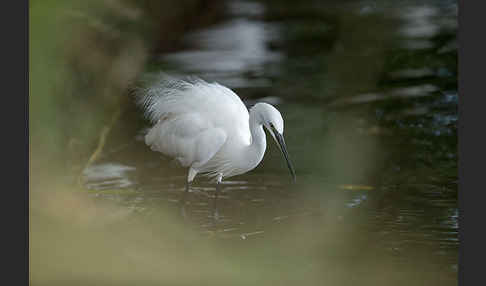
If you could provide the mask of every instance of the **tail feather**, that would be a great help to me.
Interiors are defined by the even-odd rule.
[[[187,107],[183,104],[184,98],[182,97],[198,83],[204,83],[204,81],[195,77],[189,78],[186,80],[180,79],[163,73],[159,73],[151,76],[147,76],[144,80],[143,87],[138,87],[134,89],[136,104],[144,110],[144,117],[154,124],[167,113],[171,112],[172,113],[184,112]]]

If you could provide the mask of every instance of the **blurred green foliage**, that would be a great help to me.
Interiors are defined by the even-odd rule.
[[[143,69],[147,56],[150,51],[167,49],[173,47],[184,30],[194,25],[202,8],[212,7],[208,3],[219,1],[186,0],[182,1],[93,1],[52,1],[30,1],[30,94],[29,99],[30,163],[32,182],[37,182],[47,173],[60,172],[62,178],[80,172],[83,165],[96,146],[100,131],[111,119],[112,115],[126,103],[131,100],[128,94],[129,87]]]

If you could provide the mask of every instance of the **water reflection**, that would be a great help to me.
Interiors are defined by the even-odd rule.
[[[402,11],[400,15],[404,20],[405,24],[401,27],[400,32],[405,36],[411,38],[430,38],[436,35],[439,31],[439,26],[434,23],[433,19],[437,17],[439,12],[437,7],[426,5],[422,5],[424,6],[407,7]]]
[[[126,166],[120,164],[112,163],[107,163],[98,165],[90,166],[83,171],[83,175],[90,180],[85,185],[90,189],[100,190],[114,188],[126,188],[131,187],[133,183],[126,175],[126,173],[132,171],[136,170],[134,167]]]
[[[269,86],[270,82],[264,76],[264,66],[268,63],[279,61],[282,55],[278,52],[269,50],[267,46],[268,42],[279,33],[277,26],[269,23],[247,18],[253,16],[264,14],[264,6],[255,2],[234,1],[229,4],[228,14],[231,15],[231,19],[213,27],[192,33],[186,37],[184,41],[190,48],[163,56],[161,60],[177,67],[178,71],[182,70],[190,74],[204,74],[207,79],[212,80],[217,79],[220,83],[234,87],[258,87]],[[248,74],[254,78],[248,79]]]

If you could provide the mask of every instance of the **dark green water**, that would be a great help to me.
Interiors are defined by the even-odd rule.
[[[285,137],[297,174],[297,184],[292,184],[282,156],[271,140],[262,163],[253,172],[226,180],[219,202],[221,219],[216,223],[210,218],[214,186],[201,179],[196,179],[189,197],[187,227],[198,230],[202,237],[221,239],[223,245],[231,244],[238,256],[249,246],[242,241],[253,240],[273,245],[268,251],[281,255],[310,250],[298,244],[309,243],[314,254],[306,253],[300,261],[311,263],[309,273],[332,271],[319,261],[335,261],[334,267],[350,268],[351,277],[344,283],[380,284],[374,270],[368,272],[366,266],[389,273],[403,273],[404,280],[396,280],[399,285],[453,285],[457,283],[458,232],[457,173],[457,3],[453,1],[278,1],[230,1],[221,21],[187,35],[176,52],[153,56],[146,70],[199,76],[208,81],[217,81],[233,89],[249,106],[259,101],[266,101],[276,105],[285,119]],[[87,186],[95,197],[116,201],[142,214],[149,214],[152,209],[169,208],[176,214],[184,186],[185,171],[171,167],[168,161],[145,146],[140,133],[147,125],[134,105],[124,111],[112,132],[99,161],[85,171]],[[297,249],[280,248],[279,240],[295,241]]]

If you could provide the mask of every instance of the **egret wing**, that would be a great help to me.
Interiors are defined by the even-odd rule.
[[[157,124],[159,120],[187,114],[197,113],[212,127],[223,129],[228,137],[232,139],[239,139],[246,143],[250,144],[251,136],[249,130],[249,115],[246,107],[238,96],[230,89],[216,83],[208,83],[200,79],[181,80],[163,74],[159,76],[157,81],[146,88],[138,89],[139,98],[138,103],[145,109],[145,115],[153,124]]]
[[[172,117],[167,117],[163,120],[161,120],[151,128],[145,137],[145,143],[150,146],[152,150],[160,152],[179,161],[180,164],[185,167],[191,166],[196,167],[205,163],[212,158],[226,141],[226,134],[222,129],[213,127],[212,124],[196,113],[190,113]]]

